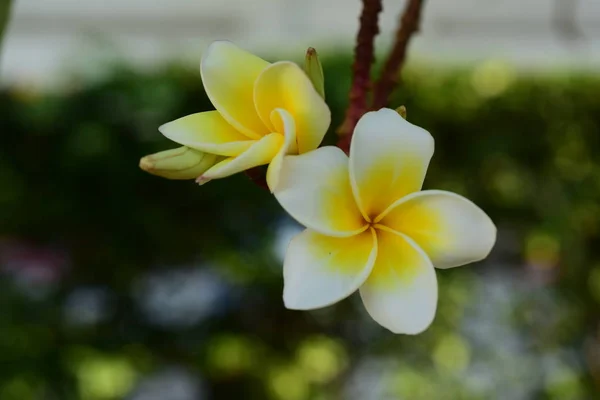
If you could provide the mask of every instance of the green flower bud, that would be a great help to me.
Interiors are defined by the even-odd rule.
[[[219,161],[219,157],[213,154],[206,153],[184,146],[179,148],[164,151],[143,157],[140,161],[139,167],[148,173],[170,179],[179,180],[194,179],[200,176],[207,170]]]
[[[316,90],[323,99],[325,98],[324,79],[324,75],[321,62],[315,49],[311,47],[307,50],[305,58],[304,70],[307,75],[311,81]]]
[[[405,106],[403,105],[399,107],[395,109],[395,111],[406,120],[407,118],[407,110]]]

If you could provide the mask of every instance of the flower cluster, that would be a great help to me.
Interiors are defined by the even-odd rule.
[[[366,309],[375,321],[395,333],[416,334],[426,329],[434,319],[437,302],[437,285],[435,268],[445,269],[481,260],[489,254],[496,240],[496,229],[492,221],[479,207],[460,195],[440,190],[421,190],[427,169],[434,150],[434,141],[429,132],[408,122],[394,110],[386,109],[367,113],[359,121],[352,136],[349,156],[336,146],[319,147],[330,124],[330,111],[324,100],[322,70],[313,52],[304,69],[291,62],[268,63],[226,41],[212,43],[201,60],[201,75],[206,92],[216,110],[190,115],[163,125],[159,129],[168,139],[185,146],[143,158],[140,165],[149,172],[172,179],[195,179],[199,184],[267,164],[266,180],[269,188],[282,207],[307,229],[291,240],[284,262],[284,303],[290,309],[308,310],[328,306],[347,297],[358,290]]]

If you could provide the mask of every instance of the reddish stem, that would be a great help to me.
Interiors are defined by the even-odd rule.
[[[419,30],[423,0],[409,0],[400,19],[400,24],[397,30],[393,47],[384,65],[382,73],[374,88],[372,109],[377,110],[387,105],[390,95],[398,84],[400,79],[400,73],[405,61],[408,45],[413,34]]]
[[[368,109],[367,99],[371,86],[370,74],[371,66],[374,61],[374,39],[379,32],[378,21],[378,16],[382,9],[382,0],[363,0],[363,7],[360,19],[360,26],[357,38],[357,43],[355,49],[355,56],[352,69],[353,73],[352,85],[349,96],[349,106],[346,112],[345,120],[338,129],[338,133],[341,137],[338,144],[341,149],[348,153],[352,133],[356,124],[360,118]]]
[[[266,178],[266,169],[259,167],[255,167],[245,171],[245,173],[250,179],[254,183],[258,186],[264,189],[270,190],[267,183]]]

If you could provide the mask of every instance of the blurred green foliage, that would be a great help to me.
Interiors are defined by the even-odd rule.
[[[8,24],[12,1],[10,0],[0,0],[0,47],[2,44],[2,40],[6,29],[6,25]]]
[[[179,116],[210,109],[197,72],[173,66],[149,74],[118,67],[109,79],[91,84],[74,79],[63,93],[41,93],[32,88],[12,87],[0,92],[0,309],[0,398],[4,400],[51,399],[130,400],[255,399],[293,400],[314,399],[592,399],[600,390],[600,119],[600,77],[569,73],[542,76],[518,74],[508,66],[490,61],[465,71],[446,71],[419,64],[406,71],[403,86],[390,106],[407,105],[409,120],[431,131],[437,147],[424,187],[451,190],[469,197],[491,215],[499,227],[499,241],[488,261],[439,273],[440,291],[438,315],[432,327],[419,337],[394,336],[372,322],[355,296],[335,306],[312,312],[287,311],[282,304],[281,250],[297,228],[268,193],[241,175],[199,187],[192,182],[168,181],[144,173],[136,167],[140,156],[176,146],[160,136],[156,127]],[[349,58],[324,58],[327,100],[333,112],[333,126],[325,142],[335,143],[334,128],[342,121],[349,84]]]

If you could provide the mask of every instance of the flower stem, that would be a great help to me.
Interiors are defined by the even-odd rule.
[[[264,189],[269,190],[266,179],[266,169],[259,167],[255,167],[245,171],[245,173],[252,182],[258,186]]]
[[[405,61],[406,57],[407,48],[411,38],[419,29],[422,7],[425,0],[409,0],[401,16],[399,26],[397,30],[393,47],[385,62],[381,76],[374,86],[372,109],[377,110],[387,105],[390,95],[398,84],[400,79],[400,73]]]
[[[362,12],[360,18],[360,26],[357,38],[354,61],[352,69],[353,73],[352,84],[349,96],[349,106],[346,112],[345,120],[338,129],[338,133],[341,137],[338,144],[341,149],[348,152],[353,129],[360,118],[368,109],[367,99],[371,86],[371,81],[370,76],[371,66],[374,61],[374,39],[379,32],[378,19],[379,14],[382,10],[382,0],[362,0],[363,6]]]

